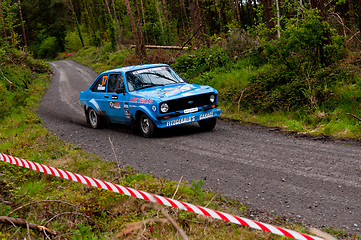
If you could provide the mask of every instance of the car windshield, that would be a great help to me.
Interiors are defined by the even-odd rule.
[[[129,91],[133,91],[155,86],[162,86],[170,84],[178,83],[182,83],[184,82],[170,67],[166,66],[158,67],[144,69],[128,72],[126,74],[126,78]]]

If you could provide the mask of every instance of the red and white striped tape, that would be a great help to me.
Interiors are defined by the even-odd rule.
[[[126,187],[108,182],[92,178],[78,174],[48,166],[0,153],[0,160],[9,163],[34,170],[66,179],[100,188],[122,194],[157,203],[171,207],[177,208],[199,214],[245,226],[252,228],[295,239],[304,240],[321,240],[322,238],[308,235],[294,231],[260,222],[236,216],[226,213],[202,207],[172,199]]]

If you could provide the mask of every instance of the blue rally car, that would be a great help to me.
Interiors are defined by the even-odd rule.
[[[96,79],[90,88],[80,93],[79,99],[84,109],[87,121],[92,128],[99,128],[105,122],[128,124],[136,124],[144,137],[150,137],[154,136],[158,128],[164,128],[194,122],[198,122],[201,128],[207,130],[211,130],[215,127],[217,118],[220,114],[221,110],[217,108],[218,97],[218,93],[214,88],[207,86],[186,83],[169,65],[163,64],[147,64],[118,68],[103,72]]]

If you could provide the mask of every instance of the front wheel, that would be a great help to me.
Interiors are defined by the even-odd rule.
[[[199,121],[198,122],[199,126],[203,129],[202,130],[208,131],[212,130],[216,126],[217,118],[215,117],[207,119]]]
[[[88,112],[87,119],[89,123],[92,128],[96,129],[101,127],[101,121],[99,116],[96,111],[92,108],[88,108],[90,109],[86,112]]]
[[[156,133],[157,128],[153,121],[145,114],[144,113],[140,116],[139,123],[139,128],[142,135],[147,138],[153,137]]]

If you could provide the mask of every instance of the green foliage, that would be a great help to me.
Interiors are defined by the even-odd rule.
[[[203,191],[204,181],[205,183],[204,179],[202,179],[196,180],[198,181],[192,179],[192,188],[194,192],[195,195],[200,196],[203,194]]]
[[[286,65],[289,71],[293,71],[300,73],[313,71],[320,66],[328,66],[336,62],[344,56],[343,47],[343,39],[337,35],[327,22],[323,20],[316,10],[306,10],[303,19],[288,19],[281,33],[281,38],[274,42],[268,42],[264,44],[264,54],[270,62],[276,65]]]
[[[32,57],[27,51],[17,51],[19,50],[8,48],[10,49],[1,49],[2,54],[0,56],[1,61],[0,68],[1,72],[0,75],[0,119],[4,118],[12,112],[18,112],[27,107],[33,103],[33,96],[40,94],[35,91],[41,85],[45,84],[42,73],[49,71],[49,65],[43,62],[35,60]]]
[[[217,47],[207,49],[205,48],[195,51],[189,54],[184,54],[177,58],[175,63],[172,66],[176,71],[182,74],[186,78],[192,78],[199,75],[199,74],[216,68],[225,67],[232,63],[232,61],[228,54],[226,50],[222,48],[217,46]]]
[[[39,49],[37,53],[37,56],[41,58],[55,58],[60,50],[60,47],[57,41],[57,38],[55,37],[49,36],[43,41],[42,41],[39,47]]]
[[[0,4],[0,33],[1,31],[0,38],[0,47],[16,47],[18,43],[18,35],[14,30],[14,28],[18,27],[18,22],[16,19],[16,15],[15,13],[17,8],[17,4],[10,1],[1,1]]]
[[[335,73],[333,69],[340,59],[344,56],[342,39],[330,27],[328,23],[321,18],[316,10],[306,10],[303,19],[289,19],[285,24],[280,38],[273,42],[265,42],[257,50],[252,52],[251,58],[255,65],[262,64],[261,58],[267,59],[263,63],[268,62],[268,66],[250,81],[249,90],[245,91],[242,106],[255,112],[263,112],[305,110],[309,109],[313,111],[319,110],[320,106],[327,104],[331,99],[332,92],[331,88],[334,83],[332,80]]]
[[[227,40],[224,47],[228,52],[231,56],[239,56],[243,55],[260,44],[258,38],[251,35],[252,34],[248,31],[243,30],[238,28],[233,25],[229,25],[229,29],[227,35]]]
[[[74,52],[78,51],[83,48],[81,40],[79,36],[78,31],[68,30],[65,37],[65,47],[66,51]],[[82,38],[84,42],[84,45],[88,46],[90,44],[90,40],[87,34],[86,33],[82,33]],[[83,28],[84,27],[80,28],[83,29]]]

